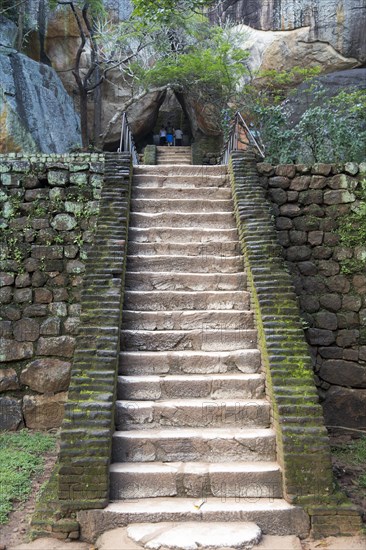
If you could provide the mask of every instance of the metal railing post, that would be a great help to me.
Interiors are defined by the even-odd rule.
[[[121,127],[120,142],[119,148],[116,150],[119,152],[130,152],[132,156],[133,164],[135,165],[139,164],[139,157],[135,145],[133,137],[131,130],[129,126],[126,112],[123,112]]]

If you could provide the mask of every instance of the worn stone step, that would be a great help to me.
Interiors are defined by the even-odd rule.
[[[194,461],[217,462],[268,461],[275,461],[276,447],[276,440],[274,430],[267,428],[242,429],[227,426],[223,428],[181,428],[138,430],[119,432],[113,433],[112,450],[112,462],[175,462],[179,461],[186,462]]]
[[[231,200],[232,194],[230,188],[201,187],[197,188],[181,188],[177,189],[161,187],[162,188],[154,188],[135,185],[133,183],[132,188],[132,199],[149,199],[160,200],[185,199],[208,200]]]
[[[230,330],[201,328],[194,330],[121,330],[121,346],[124,351],[154,351],[191,350],[214,351],[224,351],[255,348],[257,344],[257,331],[248,329]]]
[[[120,352],[119,371],[121,375],[135,375],[139,374],[143,375],[156,374],[211,374],[239,372],[246,374],[256,373],[260,371],[261,365],[260,351],[256,349],[222,352],[182,351],[160,352]]]
[[[269,403],[265,399],[257,400],[230,399],[222,400],[210,400],[206,398],[197,398],[193,399],[183,399],[148,401],[132,401],[120,400],[116,402],[115,417],[115,425],[117,430],[156,429],[167,427],[195,427],[221,428],[225,426],[231,427],[235,425],[238,429],[249,428],[268,428],[270,424],[270,410]]]
[[[208,256],[230,257],[239,255],[241,250],[239,241],[225,242],[217,242],[203,243],[194,241],[194,235],[191,243],[162,242],[156,243],[142,243],[129,240],[128,247],[128,255],[155,256],[169,255],[184,256],[197,256],[205,258]],[[116,250],[115,254],[121,254],[121,250]]]
[[[135,311],[125,310],[123,313],[123,329],[134,330],[184,330],[199,329],[203,330],[208,329],[224,330],[233,329],[241,330],[254,328],[254,319],[252,311],[242,310],[200,310],[192,311],[188,310],[176,311]]]
[[[135,376],[118,376],[117,397],[121,400],[144,400],[181,398],[183,395],[188,398],[227,399],[249,399],[262,398],[264,394],[264,376],[261,374],[240,374],[233,373],[229,374],[213,374],[197,375],[191,374],[187,375],[183,374],[179,375],[145,376],[141,375]]]
[[[176,198],[174,199],[166,199],[162,200],[158,199],[139,199],[131,199],[131,211],[134,213],[161,213],[165,212],[172,213],[191,213],[196,212],[200,214],[205,213],[218,212],[222,213],[226,212],[231,214],[233,210],[233,204],[231,200],[223,199],[185,199]]]
[[[159,155],[157,158],[157,164],[160,165],[191,165],[191,159],[189,158],[185,158],[181,157],[179,158],[169,157],[159,158]]]
[[[198,256],[176,255],[129,255],[127,258],[127,269],[130,271],[138,271],[142,272],[146,271],[180,273],[209,273],[213,274],[218,273],[239,273],[244,271],[243,259],[240,255],[232,256],[208,255]]]
[[[129,241],[150,243],[157,242],[163,242],[188,243],[193,241],[207,244],[213,242],[219,241],[223,242],[238,241],[238,236],[236,228],[222,229],[211,229],[193,227],[191,228],[162,227],[139,228],[134,226],[130,226],[129,231]]]
[[[175,167],[167,165],[160,165],[158,168],[162,170],[162,172],[145,173],[141,173],[134,175],[133,182],[134,185],[143,185],[144,187],[157,188],[169,188],[174,189],[189,188],[210,187],[217,188],[222,187],[229,188],[229,182],[227,176],[219,173],[216,175],[211,176],[206,173],[197,171],[190,174],[186,174],[182,173],[183,169],[186,168],[191,169],[191,166],[176,166],[177,172],[171,176],[163,174],[163,170],[170,170]]]
[[[210,274],[202,273],[148,272],[126,271],[125,286],[126,290],[171,290],[194,291],[245,290],[247,283],[246,275],[243,273],[216,273]]]
[[[126,291],[124,298],[124,308],[129,310],[148,311],[177,310],[201,310],[205,309],[224,310],[249,310],[250,296],[248,292],[242,291],[196,291],[192,292],[178,291],[158,291]]]
[[[294,506],[288,503],[283,499],[264,498],[252,499],[247,497],[240,499],[228,498],[223,502],[222,497],[210,497],[200,500],[193,498],[165,497],[144,499],[133,499],[111,503],[105,509],[79,512],[78,518],[82,525],[88,533],[89,537],[95,539],[97,535],[108,530],[134,523],[180,522],[221,522],[241,522],[254,521],[260,528],[264,534],[273,535],[296,535],[303,539],[309,534],[309,515],[300,507]]]
[[[171,496],[202,498],[212,497],[233,498],[239,499],[282,498],[282,477],[279,465],[275,462],[241,462],[223,463],[189,462],[167,463],[156,462],[152,463],[115,463],[110,466],[110,500],[167,497]]]
[[[253,522],[240,522],[225,523],[203,522],[199,523],[189,522],[174,523],[162,522],[157,525],[151,524],[137,524],[131,525],[126,528],[127,538],[139,544],[133,548],[141,548],[140,544],[145,545],[145,548],[164,548],[164,550],[190,550],[199,548],[202,550],[225,550],[244,549],[251,548],[259,542],[262,536],[262,532],[258,525]]]
[[[178,166],[164,167],[153,165],[144,166],[144,165],[134,166],[133,175],[142,175],[146,174],[151,175],[157,175],[174,177],[177,175],[182,175],[186,176],[191,175],[204,175],[208,177],[220,175],[223,176],[223,175],[227,176],[228,171],[227,166],[221,165],[193,165],[189,167],[180,167]]]
[[[197,213],[188,213],[173,211],[175,212],[140,213],[132,212],[130,216],[130,222],[132,226],[143,227],[181,227],[185,228],[189,227],[202,228],[231,229],[235,226],[235,222],[234,213],[230,211],[226,212],[204,212],[198,216]]]

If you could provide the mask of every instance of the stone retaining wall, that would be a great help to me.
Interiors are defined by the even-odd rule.
[[[323,405],[326,425],[334,431],[341,427],[343,433],[351,433],[351,429],[365,429],[366,421],[366,244],[357,247],[349,236],[350,230],[345,224],[355,222],[350,218],[357,209],[365,208],[366,163],[339,165],[318,164],[313,166],[297,165],[272,166],[261,162],[258,167],[262,185],[271,203],[279,241],[282,245],[285,261],[292,278],[299,301],[306,337],[311,349],[316,382]],[[356,232],[366,233],[366,215]]]
[[[13,430],[23,426],[39,429],[58,427],[63,417],[80,314],[80,296],[88,247],[92,243],[99,207],[104,169],[104,155],[93,154],[57,155],[10,155],[0,155],[0,224],[1,228],[0,277],[0,337],[0,429]]]

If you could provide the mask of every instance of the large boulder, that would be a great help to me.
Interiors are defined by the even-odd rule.
[[[289,0],[283,3],[276,0],[225,0],[219,3],[218,11],[223,19],[243,23],[255,29],[266,31],[276,31],[287,32],[296,29],[308,28],[309,32],[308,40],[312,43],[317,42],[327,44],[342,56],[357,59],[360,65],[366,61],[366,34],[364,30],[366,26],[366,12],[364,2],[357,0]]]
[[[296,124],[300,119],[302,115],[308,107],[309,96],[305,93],[307,89],[315,83],[320,84],[325,92],[325,97],[330,98],[336,95],[343,90],[348,90],[361,89],[366,90],[366,68],[358,68],[356,69],[339,71],[316,77],[310,84],[305,82],[289,95],[285,103],[286,111],[293,124]]]
[[[353,57],[346,57],[340,53],[330,44],[326,42],[312,40],[312,31],[310,26],[292,30],[280,31],[266,31],[253,29],[248,26],[242,25],[237,29],[243,35],[242,47],[250,53],[247,64],[253,74],[258,71],[275,69],[279,71],[287,70],[297,66],[310,67],[320,66],[323,73],[353,68],[359,66],[359,61]]]
[[[0,152],[27,152],[64,153],[81,143],[79,118],[75,112],[72,101],[66,92],[59,78],[53,69],[45,65],[34,61],[10,48],[0,48],[0,72],[1,76],[0,85]]]

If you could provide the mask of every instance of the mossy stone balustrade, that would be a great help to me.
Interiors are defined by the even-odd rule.
[[[313,536],[350,535],[360,531],[361,523],[357,509],[335,488],[333,480],[329,440],[313,377],[312,364],[301,323],[297,299],[290,274],[285,270],[281,247],[278,243],[269,205],[265,197],[265,191],[260,184],[257,171],[255,154],[251,151],[233,152],[230,164],[230,172],[237,223],[259,335],[259,340],[266,379],[267,392],[273,408],[273,426],[276,432],[278,458],[283,470],[283,483],[284,497],[291,503],[303,505],[311,517]]]

